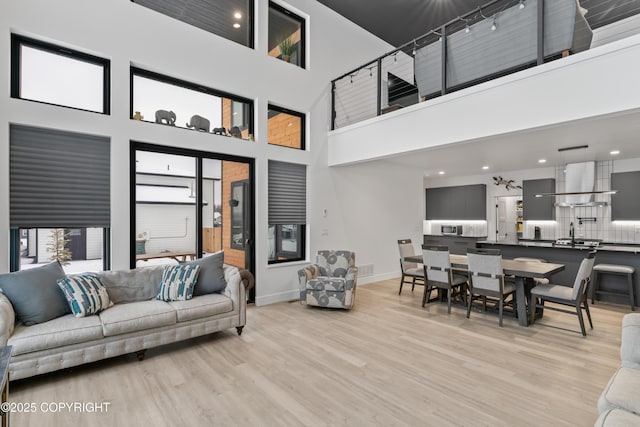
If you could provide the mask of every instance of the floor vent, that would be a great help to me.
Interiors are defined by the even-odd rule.
[[[365,264],[363,265],[359,265],[358,268],[358,277],[364,277],[371,276],[373,275],[374,265],[372,264]]]

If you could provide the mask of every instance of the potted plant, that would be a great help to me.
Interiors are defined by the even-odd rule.
[[[293,50],[293,44],[290,38],[283,38],[278,44],[281,56],[282,59],[287,62],[290,62],[291,55]]]

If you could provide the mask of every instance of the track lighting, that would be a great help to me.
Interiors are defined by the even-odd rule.
[[[524,0],[520,0],[519,5],[519,9],[521,10],[525,8]]]
[[[350,82],[352,85],[353,81],[353,75],[348,76],[350,77]]]
[[[469,33],[470,32],[470,28],[467,23],[465,26],[465,33]]]
[[[369,72],[371,78],[372,76],[372,68],[369,68]]]
[[[414,57],[416,54],[416,40],[414,39],[413,43],[413,47],[412,54]]]
[[[493,22],[491,28],[492,31],[495,31],[497,28],[496,21],[496,17],[494,14],[493,18]]]

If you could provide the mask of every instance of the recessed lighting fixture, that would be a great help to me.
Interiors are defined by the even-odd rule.
[[[439,171],[438,174],[440,175],[444,175],[445,173],[445,171]]]
[[[234,23],[233,26],[235,28],[240,28],[240,24],[238,23]]]
[[[242,18],[242,14],[239,12],[235,12],[233,16],[235,17],[233,18],[240,19]]]
[[[539,159],[538,162],[539,163],[541,164],[546,163],[546,159]]]
[[[485,166],[487,165],[483,166],[482,167],[483,170],[488,170],[489,168],[489,166]]]
[[[612,150],[611,152],[610,150],[610,155],[616,155],[620,154],[620,151],[618,150]]]

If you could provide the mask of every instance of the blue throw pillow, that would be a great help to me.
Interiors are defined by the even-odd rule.
[[[55,261],[41,267],[37,267],[0,275],[0,289],[10,301],[16,314],[17,319],[27,326],[45,322],[69,313],[70,309],[63,293],[57,285],[57,280],[66,276],[59,262]]]
[[[68,302],[70,308],[75,317],[83,317],[95,314],[113,305],[111,301],[107,290],[99,275],[95,273],[85,273],[78,275],[70,276],[57,281],[58,285],[63,292]]]
[[[156,299],[164,301],[182,301],[191,299],[200,268],[198,265],[180,264],[165,267]]]

